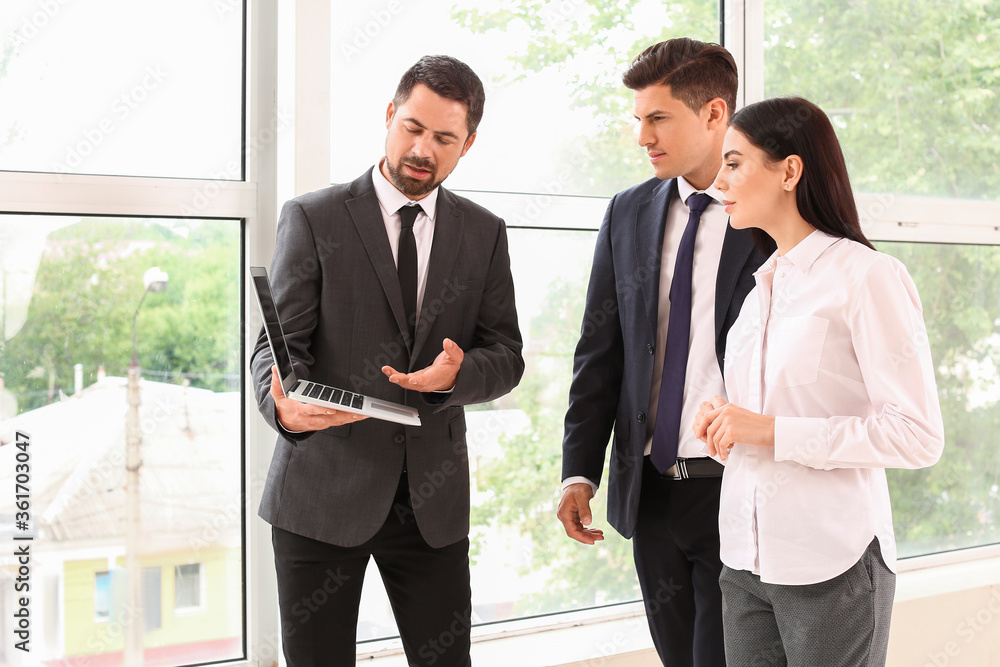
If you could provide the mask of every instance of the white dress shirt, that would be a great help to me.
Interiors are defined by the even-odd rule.
[[[723,243],[729,220],[722,204],[723,194],[713,187],[698,191],[682,177],[677,177],[679,199],[669,202],[660,264],[657,331],[651,392],[647,416],[647,427],[644,454],[649,456],[656,416],[669,319],[669,296],[677,251],[690,214],[686,198],[697,192],[708,194],[713,200],[702,213],[696,236],[692,272],[692,290],[690,340],[678,450],[678,456],[682,458],[706,457],[702,442],[695,437],[691,427],[702,401],[715,395],[725,396],[725,386],[716,355],[715,334],[715,315],[716,283]],[[577,476],[564,479],[562,489],[574,483],[588,482],[596,494],[597,485],[586,477]]]
[[[696,236],[692,272],[692,290],[690,336],[678,446],[678,458],[705,457],[704,445],[694,434],[691,426],[705,396],[727,396],[716,353],[715,320],[716,286],[722,248],[729,220],[722,204],[723,194],[713,187],[698,191],[682,177],[677,177],[679,201],[671,201],[668,210],[660,265],[656,344],[654,350],[654,366],[647,418],[646,440],[644,454],[649,456],[655,426],[668,329],[670,305],[669,296],[678,247],[688,221],[690,211],[686,201],[691,194],[703,192],[713,198],[702,214]]]
[[[435,187],[428,195],[416,202],[421,206],[422,212],[418,214],[414,222],[413,230],[417,253],[417,293],[416,314],[418,319],[426,286],[429,262],[435,226],[436,204],[439,188]],[[374,187],[394,260],[398,264],[398,244],[402,223],[398,209],[412,201],[381,174],[380,167],[384,158],[373,168],[372,174]]]
[[[774,448],[736,444],[725,466],[720,513],[721,558],[729,568],[752,571],[768,584],[809,585],[834,578],[854,565],[877,536],[885,563],[895,572],[896,551],[885,468],[921,468],[937,462],[943,449],[944,433],[928,339],[917,291],[902,262],[852,241],[815,231],[783,256],[774,255],[755,273],[756,287],[750,292],[728,338],[725,356],[725,380],[730,402],[752,411],[775,417]]]

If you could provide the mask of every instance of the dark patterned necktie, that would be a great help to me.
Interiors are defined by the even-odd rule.
[[[407,322],[411,341],[413,338],[415,327],[417,296],[417,253],[415,239],[413,230],[414,222],[418,214],[422,210],[419,204],[413,206],[408,204],[399,209],[402,224],[399,237],[397,259],[397,268]]]
[[[681,416],[683,406],[684,388],[690,336],[693,260],[696,235],[702,213],[713,199],[708,194],[696,193],[688,197],[687,202],[690,212],[688,222],[678,247],[669,296],[670,302],[667,337],[657,411],[651,449],[651,461],[662,474],[675,464],[677,459]]]

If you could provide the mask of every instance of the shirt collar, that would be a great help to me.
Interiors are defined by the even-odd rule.
[[[382,173],[380,168],[385,158],[383,157],[374,167],[372,171],[373,184],[380,204],[389,215],[396,214],[399,208],[414,200],[410,199],[396,188]],[[436,205],[439,191],[439,187],[435,187],[428,195],[418,201],[425,215],[431,220],[435,220]]]
[[[686,202],[689,196],[697,192],[702,192],[709,195],[715,202],[722,203],[723,199],[722,193],[714,187],[714,184],[703,190],[698,190],[693,186],[682,176],[678,176],[676,180],[679,194],[681,201]]]
[[[782,256],[779,256],[776,251],[760,268],[758,272],[773,272],[779,263],[791,263],[803,273],[807,273],[811,267],[828,248],[841,239],[814,228],[810,234]]]

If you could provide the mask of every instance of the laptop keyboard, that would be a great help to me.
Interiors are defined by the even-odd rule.
[[[357,409],[362,409],[364,402],[364,396],[362,395],[311,382],[307,382],[302,394],[308,397],[339,404]]]

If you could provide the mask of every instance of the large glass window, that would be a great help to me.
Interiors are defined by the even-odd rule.
[[[888,472],[894,516],[894,525],[900,555],[905,557],[1000,542],[1000,450],[994,445],[1000,425],[1000,247],[947,244],[875,243],[878,248],[903,260],[914,279],[920,293],[933,356],[946,433],[946,445],[941,460],[933,467],[917,471],[893,470]]]
[[[383,154],[385,112],[401,74],[419,58],[429,53],[446,53],[465,61],[483,78],[487,95],[485,113],[475,145],[448,181],[453,189],[554,194],[609,195],[652,176],[644,153],[636,147],[631,121],[632,94],[621,85],[621,75],[632,58],[648,46],[667,37],[687,36],[710,41],[719,41],[718,1],[688,0],[666,3],[650,0],[632,0],[610,3],[599,0],[514,0],[497,4],[460,0],[450,3],[391,3],[371,0],[338,4],[333,20],[332,49],[332,179],[336,182],[351,181]],[[434,40],[416,39],[414,35],[432,35]]]
[[[877,211],[861,206],[862,220],[867,221],[900,199],[924,197],[995,201],[1000,190],[1000,147],[995,126],[1000,114],[1000,52],[985,46],[1000,38],[1000,9],[987,3],[966,3],[824,0],[809,1],[769,0],[765,4],[765,96],[799,95],[818,103],[831,118],[841,142],[856,193],[878,194]],[[904,260],[921,293],[935,363],[946,432],[946,448],[939,464],[921,471],[889,470],[896,533],[901,556],[911,556],[999,542],[1000,460],[993,444],[1000,429],[997,406],[1000,395],[997,352],[1000,339],[1000,294],[996,289],[1000,258],[996,246],[877,242],[875,246]],[[923,220],[936,225],[970,224],[970,219]]]
[[[242,2],[189,0],[135,2],[130,0],[5,0],[0,11],[0,128],[0,170],[238,180],[242,178],[243,28]]]
[[[765,96],[800,95],[816,103],[828,113],[837,128],[856,191],[865,192],[997,200],[1000,192],[1000,142],[996,120],[1000,117],[1000,50],[988,47],[1000,38],[1000,6],[993,2],[901,2],[897,0],[809,0],[768,0],[765,4]]]
[[[14,491],[16,464],[26,458],[29,492],[28,519],[17,524],[14,492],[0,496],[3,537],[30,537],[31,563],[32,627],[41,629],[31,644],[33,660],[73,664],[122,664],[131,628],[142,627],[139,655],[152,664],[173,665],[236,658],[243,655],[241,427],[241,222],[236,220],[191,220],[4,215],[0,217],[0,414],[0,484]],[[3,599],[15,599],[12,577],[2,577]],[[16,572],[16,559],[4,558],[2,568]],[[200,605],[206,615],[178,614]]]
[[[445,185],[487,206],[507,221],[526,368],[520,387],[492,404],[467,408],[468,438],[473,471],[472,549],[474,621],[478,624],[639,599],[630,544],[608,527],[604,543],[590,550],[567,538],[555,516],[560,481],[562,428],[596,233],[609,195],[653,176],[643,149],[637,146],[632,119],[632,93],[621,85],[621,74],[634,56],[656,41],[681,35],[718,42],[718,2],[701,0],[674,2],[631,1],[609,4],[598,0],[486,3],[460,1],[417,5],[371,2],[337,5],[332,27],[332,180],[351,181],[383,156],[385,111],[401,74],[423,54],[446,53],[467,62],[485,82],[488,102],[475,144]],[[358,636],[361,640],[395,634],[395,627],[377,576],[372,569],[367,577]],[[605,493],[600,492],[595,507],[595,519],[606,526]],[[434,35],[433,46],[413,35]]]

